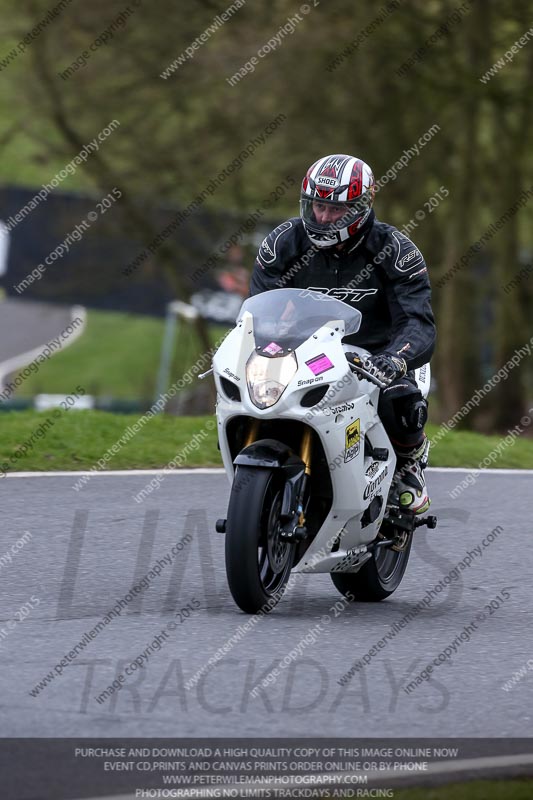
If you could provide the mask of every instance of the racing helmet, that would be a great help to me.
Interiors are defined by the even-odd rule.
[[[314,245],[321,248],[331,247],[342,243],[354,236],[368,218],[372,207],[376,188],[373,173],[368,164],[356,157],[343,154],[335,154],[323,157],[314,163],[308,170],[302,184],[300,206],[300,215],[309,238]]]

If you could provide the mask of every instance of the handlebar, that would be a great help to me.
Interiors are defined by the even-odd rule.
[[[387,388],[388,384],[385,384],[363,368],[348,362],[348,364],[351,370],[365,379],[381,388]]]

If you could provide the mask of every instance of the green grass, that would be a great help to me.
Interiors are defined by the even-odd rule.
[[[465,431],[452,431],[439,440],[430,452],[430,466],[465,467],[478,467],[485,457],[489,456],[492,450],[502,443],[502,448],[493,463],[486,465],[490,468],[533,468],[533,439],[522,436],[515,437],[509,446],[504,446],[502,439],[506,438],[507,434],[500,436],[487,436],[477,433]],[[436,434],[439,429],[438,425],[426,425],[426,432],[430,438]]]
[[[40,366],[38,371],[23,382],[14,397],[31,397],[39,393],[71,393],[79,383],[84,387],[87,393],[100,397],[110,396],[116,399],[130,399],[151,400],[154,396],[164,328],[164,320],[140,315],[111,312],[88,311],[86,329],[77,340]],[[201,352],[197,336],[190,327],[184,328],[178,324],[176,337],[175,356],[171,373],[171,380],[181,376],[196,360]],[[214,327],[210,330],[214,343],[222,328]]]
[[[39,413],[34,411],[0,413],[0,467],[6,463],[11,471],[70,469],[87,469],[94,465],[139,417],[135,415],[120,415],[97,411],[61,411],[56,419],[53,411]],[[164,468],[190,442],[195,433],[199,434],[179,464],[184,467],[221,466],[214,428],[206,428],[206,423],[212,423],[214,417],[176,417],[160,415],[145,424],[107,463],[106,469]],[[431,460],[432,466],[458,466],[475,467],[499,441],[500,437],[486,437],[479,434],[452,432],[442,439],[434,450]],[[504,450],[492,466],[506,468],[533,468],[533,440],[522,439]],[[10,460],[23,444],[27,443],[26,454],[15,460]],[[40,438],[37,430],[48,418],[52,422],[43,433]],[[428,426],[429,436],[435,433],[435,426]],[[28,444],[34,433],[33,442]]]
[[[26,379],[17,392],[16,397],[32,396],[39,393],[71,393],[77,384],[82,384],[88,394],[111,395],[121,399],[135,397],[145,398],[153,396],[163,330],[162,320],[120,313],[89,311],[86,328],[79,338],[39,367],[38,372]]]
[[[475,781],[464,783],[458,783],[437,787],[427,787],[416,789],[394,790],[395,800],[530,800],[533,796],[533,780],[529,778],[524,779]]]
[[[140,418],[135,415],[119,415],[96,411],[71,411],[61,411],[57,419],[53,411],[41,412],[28,411],[20,412],[8,412],[0,415],[0,467],[3,471],[7,462],[10,471],[71,469],[75,470],[91,468],[125,433],[126,429]],[[178,455],[197,432],[202,438],[196,437],[197,449],[192,446],[182,466],[213,466],[221,464],[215,436],[212,430],[204,440],[202,432],[207,422],[212,422],[213,417],[175,417],[159,415],[146,423],[107,463],[107,469],[134,469],[163,467]],[[26,455],[13,462],[9,459],[48,418],[54,424],[44,429],[42,438],[34,437],[33,449],[28,446]]]

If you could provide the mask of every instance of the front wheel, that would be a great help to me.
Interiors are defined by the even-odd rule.
[[[340,593],[351,599],[372,602],[380,601],[391,595],[398,587],[406,570],[412,542],[412,535],[410,535],[404,549],[398,551],[383,547],[374,550],[371,557],[357,573],[331,573],[331,579]]]
[[[268,612],[276,605],[284,591],[294,560],[294,545],[280,540],[280,516],[285,480],[279,471],[266,468],[237,466],[229,503],[226,527],[225,555],[227,579],[232,596],[241,610],[247,613]]]

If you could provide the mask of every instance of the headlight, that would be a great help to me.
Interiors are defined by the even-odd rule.
[[[259,355],[253,352],[246,365],[246,374],[249,393],[252,401],[258,408],[262,409],[272,406],[278,401],[290,381],[297,372],[298,366],[296,357],[293,352],[289,355],[277,358],[271,358]]]

